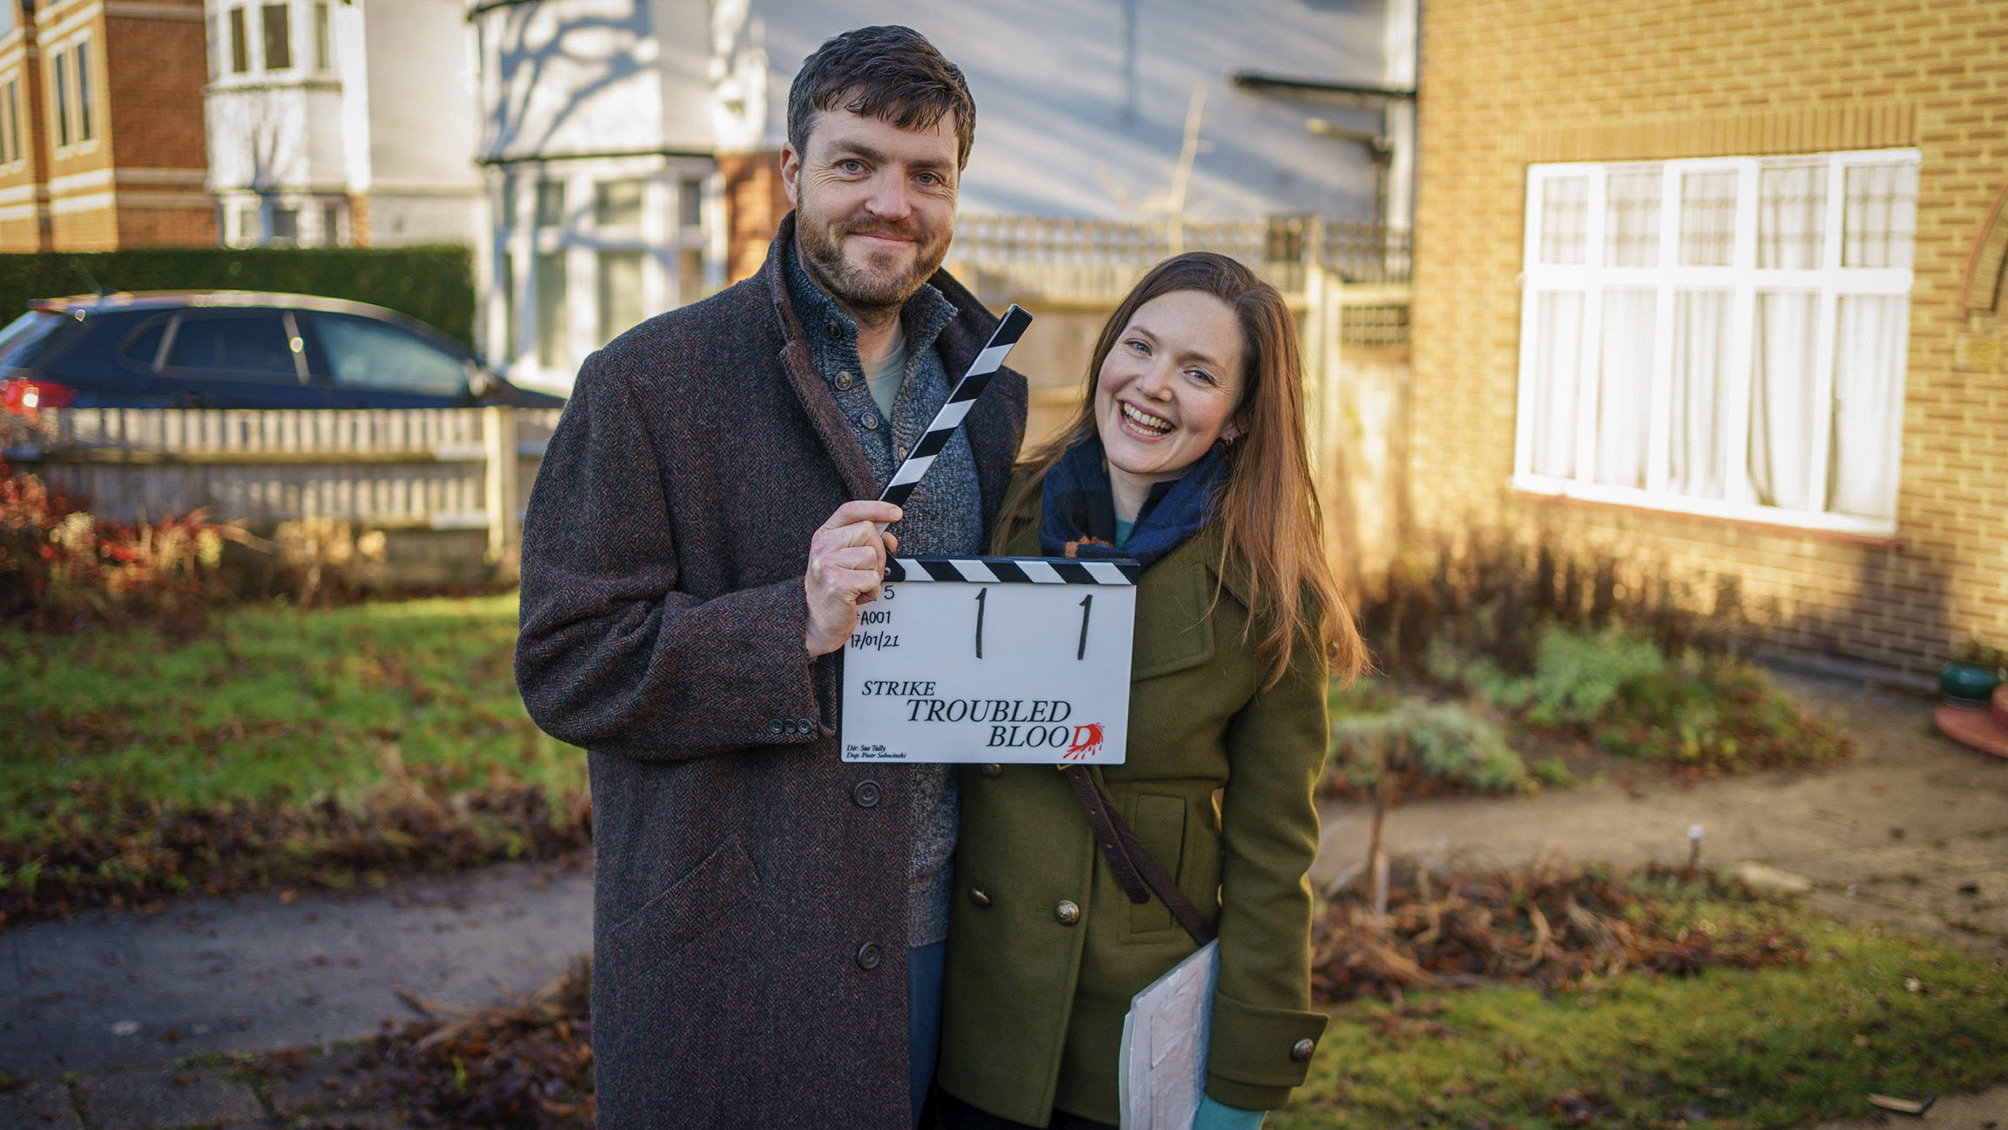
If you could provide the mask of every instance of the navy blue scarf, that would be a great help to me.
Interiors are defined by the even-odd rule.
[[[1116,520],[1103,447],[1098,437],[1091,435],[1071,447],[1045,477],[1043,488],[1043,519],[1040,532],[1041,550],[1046,556],[1074,558],[1135,558],[1146,568],[1198,532],[1214,517],[1218,496],[1230,471],[1224,444],[1216,443],[1182,478],[1152,485],[1127,541],[1117,549]]]

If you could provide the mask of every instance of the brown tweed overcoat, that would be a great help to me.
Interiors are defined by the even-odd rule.
[[[812,363],[780,273],[794,233],[788,217],[760,274],[700,303],[646,321],[588,359],[549,446],[525,515],[517,679],[532,718],[550,734],[589,750],[596,856],[593,1011],[599,1126],[907,1127],[906,960],[910,792],[899,767],[838,761],[839,655],[808,658],[803,573],[812,532],[845,500],[876,497],[865,456]],[[1025,425],[1026,382],[1008,369],[998,373],[965,422],[977,465],[986,527],[992,522]],[[937,341],[950,376],[961,375],[996,322],[951,276],[930,280],[959,310]]]

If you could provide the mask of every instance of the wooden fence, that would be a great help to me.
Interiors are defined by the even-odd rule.
[[[1077,408],[1098,328],[1129,288],[1157,261],[1184,250],[1212,250],[1239,259],[1280,290],[1296,316],[1306,369],[1307,431],[1324,506],[1328,539],[1342,574],[1357,582],[1383,570],[1402,540],[1407,400],[1410,242],[1406,232],[1304,216],[1238,223],[1074,221],[1025,217],[959,216],[948,266],[988,304],[1020,303],[1038,319],[1009,362],[1032,382],[1028,442],[1037,443],[1062,429]]]
[[[91,512],[106,520],[133,521],[205,510],[210,519],[266,529],[292,520],[323,519],[384,531],[483,531],[480,553],[488,569],[514,570],[523,503],[559,413],[557,409],[484,408],[458,409],[268,411],[95,409],[48,412],[33,420],[10,420],[0,455],[67,493],[88,499]]]
[[[1184,251],[1213,250],[1247,264],[1288,296],[1301,297],[1311,284],[1310,275],[1321,270],[1348,284],[1406,283],[1410,272],[1410,239],[1407,232],[1374,225],[1300,216],[1241,222],[1097,221],[992,215],[959,216],[950,257],[961,280],[977,292],[1036,296],[1052,301],[1102,300],[1121,296],[1152,264]]]

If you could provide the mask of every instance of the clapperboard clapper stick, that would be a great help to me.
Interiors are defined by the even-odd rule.
[[[987,343],[955,386],[919,441],[898,468],[878,500],[903,506],[938,454],[942,451],[1032,319],[1028,312],[1014,304],[1008,308]]]

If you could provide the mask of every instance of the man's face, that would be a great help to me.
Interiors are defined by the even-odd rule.
[[[897,309],[940,267],[952,235],[958,176],[955,121],[946,114],[929,130],[909,130],[838,108],[817,114],[801,154],[790,143],[781,151],[784,187],[796,210],[797,236],[802,259],[811,277],[842,304],[859,313]]]

